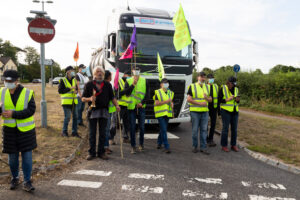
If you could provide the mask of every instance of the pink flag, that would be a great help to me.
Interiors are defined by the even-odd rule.
[[[115,77],[114,80],[114,89],[117,90],[118,90],[118,86],[119,76],[119,67],[116,71]]]
[[[126,50],[122,55],[120,58],[120,60],[125,59],[132,58],[133,56],[133,49],[131,44],[129,44],[128,48]]]

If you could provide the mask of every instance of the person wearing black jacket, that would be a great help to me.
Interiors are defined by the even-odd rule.
[[[103,80],[104,78],[104,71],[102,67],[97,67],[93,69],[93,74],[94,80],[90,81],[85,85],[84,92],[82,96],[82,102],[88,102],[90,115],[89,113],[89,145],[90,143],[89,154],[86,160],[90,160],[95,159],[96,155],[103,160],[107,160],[108,158],[105,153],[104,145],[105,141],[107,120],[108,120],[109,115],[108,109],[109,101],[112,101],[116,108],[119,113],[120,108],[116,99],[114,96],[112,87],[110,83]],[[97,153],[96,152],[96,144],[97,122],[98,124],[99,131],[98,146]],[[91,106],[93,102],[94,107]]]
[[[3,129],[2,127],[3,137],[3,153],[8,154],[10,170],[11,170],[12,177],[10,189],[12,190],[16,189],[19,184],[19,157],[20,151],[22,158],[22,168],[24,176],[24,180],[23,189],[29,192],[35,189],[31,183],[32,161],[32,150],[37,147],[35,126],[33,116],[35,112],[36,108],[33,91],[25,88],[22,85],[18,84],[18,72],[14,70],[6,70],[4,73],[4,83],[5,87],[0,89],[1,103],[0,113],[2,116]],[[21,111],[19,106],[23,104],[23,108]]]

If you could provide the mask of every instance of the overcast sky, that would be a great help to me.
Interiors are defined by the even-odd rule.
[[[144,7],[166,9],[171,12],[176,12],[181,2],[192,31],[192,37],[199,42],[199,68],[208,67],[215,69],[224,65],[239,64],[243,70],[254,70],[258,68],[265,72],[277,64],[291,65],[299,67],[300,63],[300,0],[180,0],[128,0],[131,7]],[[89,64],[93,48],[98,48],[101,44],[102,39],[106,30],[106,20],[111,11],[115,7],[128,5],[126,0],[54,0],[54,4],[46,4],[45,9],[52,18],[57,19],[56,36],[50,43],[46,44],[46,58],[52,58],[64,68],[69,65],[74,65],[73,55],[78,41],[80,54],[79,63]],[[41,9],[41,4],[34,3],[30,0],[0,0],[1,11],[0,16],[0,38],[11,41],[15,45],[19,47],[33,46],[39,50],[39,45],[28,36],[26,16],[34,16],[28,11]]]

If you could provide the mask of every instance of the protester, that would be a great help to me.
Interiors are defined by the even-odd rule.
[[[154,103],[154,108],[155,118],[157,118],[159,123],[160,130],[159,135],[157,141],[157,149],[161,149],[162,144],[164,144],[165,152],[167,153],[171,153],[170,148],[168,141],[167,134],[167,130],[169,118],[173,118],[173,104],[174,92],[172,92],[169,88],[169,83],[167,79],[163,78],[160,83],[160,89],[156,90],[155,89],[155,94],[153,98],[155,102]]]
[[[205,83],[206,75],[203,71],[198,74],[198,82],[190,85],[188,91],[187,96],[188,94],[187,100],[189,104],[191,118],[192,120],[192,130],[193,148],[193,152],[197,154],[198,140],[198,133],[200,127],[200,152],[204,153],[204,154],[208,155],[210,154],[207,148],[206,140],[207,138],[208,114],[208,102],[209,102],[213,101],[210,95],[210,91],[209,86]]]
[[[207,76],[208,80],[208,84],[210,88],[210,93],[212,98],[212,102],[210,102],[208,106],[209,108],[210,125],[210,129],[209,134],[207,138],[207,142],[208,146],[212,147],[216,146],[216,144],[213,139],[215,130],[217,115],[219,109],[218,104],[218,95],[219,89],[218,85],[214,83],[214,75],[212,74],[208,74]]]
[[[78,115],[78,125],[81,126],[85,126],[83,122],[82,115],[83,112],[85,107],[85,103],[81,101],[82,95],[84,91],[84,86],[89,80],[89,78],[85,75],[86,71],[86,66],[82,64],[80,64],[78,68],[79,71],[78,72],[76,75],[76,76],[78,91],[77,95],[78,99],[77,111]]]
[[[132,72],[134,76],[128,79],[125,85],[125,88],[127,97],[129,97],[128,110],[130,122],[130,139],[132,150],[131,148],[131,153],[134,154],[136,153],[136,119],[138,116],[139,132],[139,149],[140,151],[144,151],[144,137],[145,109],[145,97],[147,96],[146,91],[146,82],[145,78],[141,77],[140,76],[140,70],[137,66],[136,68],[134,68]]]
[[[97,154],[98,157],[106,161],[108,158],[105,152],[104,146],[106,133],[106,128],[109,115],[108,109],[109,105],[109,101],[112,101],[115,106],[117,111],[119,112],[120,108],[116,99],[114,96],[112,87],[110,83],[104,81],[104,75],[105,73],[102,67],[98,66],[93,69],[93,76],[94,80],[88,82],[85,86],[83,95],[82,100],[84,102],[88,102],[89,108],[89,112],[88,116],[89,122],[89,143],[90,147],[89,150],[89,154],[86,160],[91,160],[95,158]],[[97,153],[96,151],[96,143],[97,123],[98,125],[99,135]]]
[[[219,101],[221,109],[222,124],[223,124],[222,128],[221,141],[222,150],[226,152],[230,152],[227,146],[228,144],[228,138],[229,124],[231,127],[231,149],[236,152],[240,151],[239,150],[237,146],[237,130],[239,111],[238,105],[240,100],[239,92],[237,87],[236,86],[236,81],[237,81],[235,77],[232,76],[228,78],[226,85],[222,85],[219,92]]]
[[[78,126],[77,117],[77,106],[78,102],[77,93],[78,92],[77,81],[75,77],[75,72],[73,67],[72,66],[68,66],[65,70],[66,74],[66,76],[60,80],[60,82],[58,87],[58,91],[61,97],[61,102],[64,112],[64,118],[62,134],[63,137],[68,137],[68,125],[71,118],[72,117],[73,118],[72,123],[72,136],[76,137],[81,138],[78,133],[77,130]]]
[[[35,112],[36,108],[33,91],[23,87],[22,85],[18,84],[18,80],[19,76],[17,70],[6,70],[3,75],[4,79],[4,83],[5,87],[0,88],[0,98],[1,106],[0,111],[3,121],[3,153],[8,154],[9,164],[12,177],[10,189],[12,190],[16,189],[19,184],[19,154],[21,151],[22,161],[22,168],[24,179],[23,189],[28,192],[35,190],[31,183],[32,161],[32,150],[37,147],[35,125],[33,116]]]

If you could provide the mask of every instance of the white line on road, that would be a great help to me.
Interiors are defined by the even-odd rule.
[[[200,197],[204,199],[221,199],[223,200],[228,198],[228,194],[226,193],[222,193],[219,195],[213,195],[205,192],[195,191],[188,190],[184,190],[182,193],[183,196],[190,197],[196,197],[196,196]]]
[[[79,187],[90,188],[100,188],[102,186],[102,182],[98,182],[84,181],[68,180],[64,180],[60,181],[57,185],[64,186]]]
[[[152,134],[144,134],[144,138],[147,139],[157,139],[158,138],[158,134],[154,133]],[[179,137],[169,132],[167,132],[168,139],[179,139]]]
[[[196,181],[199,182],[210,184],[222,184],[222,179],[214,178],[204,178],[206,179],[198,178],[189,178],[191,179],[187,182],[191,182],[192,183]]]
[[[72,174],[87,175],[102,176],[109,176],[113,173],[110,171],[104,171],[88,170],[82,170],[75,172]]]
[[[248,182],[242,181],[242,183],[241,181],[242,185],[246,187],[257,186],[260,188],[271,189],[275,189],[286,190],[285,186],[281,184],[265,183],[258,183],[254,184],[250,182]]]
[[[122,185],[122,190],[129,191],[134,191],[144,193],[152,193],[161,194],[163,192],[163,188],[161,187],[154,187],[152,188],[148,186],[142,186],[138,187],[133,185]]]
[[[148,174],[132,173],[127,177],[131,178],[142,179],[146,179],[150,180],[148,179],[157,180],[164,180],[164,175],[160,175]]]
[[[249,195],[250,200],[297,200],[294,198],[289,198],[275,197],[267,197],[259,195]]]

